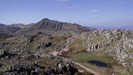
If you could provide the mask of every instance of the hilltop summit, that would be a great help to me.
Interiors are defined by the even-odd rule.
[[[37,32],[48,33],[52,34],[56,32],[57,34],[57,32],[60,33],[66,33],[64,32],[68,33],[68,32],[72,33],[70,32],[75,33],[79,33],[84,32],[89,30],[89,29],[78,24],[75,24],[63,22],[53,20],[47,19],[49,18],[45,18],[40,21],[34,24],[29,28],[26,28],[19,31],[17,33],[21,34],[26,33],[36,33]]]

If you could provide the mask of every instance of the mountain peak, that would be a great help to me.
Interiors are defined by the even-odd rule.
[[[51,19],[45,18],[44,18],[40,21],[49,21]]]
[[[69,23],[57,21],[55,20],[51,20],[47,18],[45,18],[40,21],[34,24],[29,28],[27,28],[27,29],[22,31],[22,33],[25,32],[23,33],[27,32],[28,33],[29,31],[29,34],[34,33],[40,32],[47,33],[51,33],[52,35],[53,31],[55,33],[56,32],[63,33],[67,33],[65,32],[70,33],[71,32],[78,33],[86,31],[88,31],[88,29],[80,25],[76,24]],[[21,34],[21,31],[20,32]]]
[[[82,26],[77,24],[75,24],[69,23],[57,21],[55,20],[51,20],[47,18],[45,18],[43,19],[37,23],[33,26],[34,28],[43,29],[43,30],[46,29],[44,30],[54,31],[52,30],[59,31],[79,31],[82,30],[80,31],[85,30],[87,29]]]

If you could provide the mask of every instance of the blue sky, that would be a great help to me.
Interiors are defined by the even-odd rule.
[[[69,22],[82,24],[85,25],[110,25],[108,26],[115,25],[133,25],[133,0],[0,0],[0,23],[10,24],[17,23],[23,23],[27,24],[29,23],[36,22],[43,18],[48,18],[56,20]]]

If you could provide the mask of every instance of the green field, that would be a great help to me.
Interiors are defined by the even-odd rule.
[[[73,60],[84,63],[89,61],[90,60],[94,60],[103,62],[108,64],[112,64],[114,62],[113,57],[109,56],[106,54],[100,55],[100,56],[95,53],[91,54],[93,53],[88,53],[82,52],[84,53],[80,53],[73,56],[72,57]]]

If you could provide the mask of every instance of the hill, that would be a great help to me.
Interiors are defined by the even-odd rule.
[[[3,74],[10,73],[16,74],[20,75],[20,73],[24,72],[24,74],[31,73],[42,74],[48,74],[46,73],[54,74],[53,69],[58,69],[58,65],[56,64],[60,64],[60,68],[62,63],[64,66],[68,65],[66,64],[71,65],[72,70],[74,70],[74,71],[73,75],[77,74],[75,72],[76,72],[80,75],[84,75],[86,74],[86,70],[82,69],[83,67],[88,70],[87,71],[87,75],[89,75],[88,71],[91,70],[91,72],[102,75],[113,75],[111,74],[120,75],[132,75],[133,73],[133,42],[133,31],[129,30],[122,30],[118,29],[112,30],[105,29],[107,30],[93,29],[86,27],[84,27],[78,24],[67,23],[63,22],[56,21],[45,18],[38,22],[22,28],[18,28],[18,30],[12,31],[17,26],[8,26],[1,24],[0,26],[2,31],[7,33],[9,32],[14,35],[12,36],[7,38],[1,41],[0,39],[0,70]],[[65,72],[64,69],[59,70],[64,72],[62,73],[64,74],[71,75],[70,73],[73,73],[70,70]],[[77,64],[81,66],[74,65],[72,62],[79,63]],[[62,72],[54,71],[58,74],[57,75],[61,73]],[[5,34],[1,34],[2,37]],[[4,30],[7,29],[6,31]]]
[[[17,27],[13,27],[8,25],[0,24],[0,38],[6,38],[12,36],[13,34],[14,33],[21,28]]]
[[[17,32],[19,34],[26,34],[30,35],[30,33],[35,34],[39,32],[41,32],[47,34],[52,34],[56,33],[60,34],[67,33],[79,33],[87,31],[89,31],[89,29],[86,29],[88,28],[82,26],[78,24],[67,23],[63,22],[56,21],[45,18],[40,21],[36,23],[31,25],[31,27],[23,29]]]

